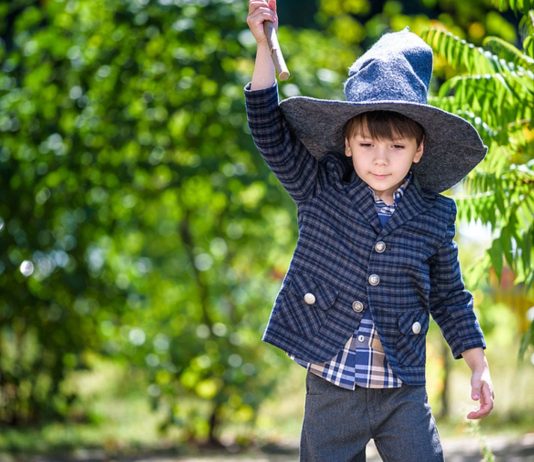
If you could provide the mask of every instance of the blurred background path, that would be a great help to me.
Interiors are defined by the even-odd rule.
[[[267,447],[242,453],[223,453],[219,451],[209,451],[202,454],[186,456],[180,456],[169,453],[149,453],[141,455],[115,456],[110,456],[98,451],[82,451],[69,455],[24,456],[20,455],[16,456],[0,455],[0,462],[143,462],[294,462],[298,462],[298,449],[295,444],[282,447]],[[481,449],[480,441],[470,438],[450,438],[443,441],[444,448],[447,462],[478,462],[482,461],[507,462],[534,462],[534,433],[518,438],[496,436],[485,440],[485,448]],[[382,462],[372,442],[367,449],[367,462]],[[494,459],[489,455],[490,451],[493,455]]]

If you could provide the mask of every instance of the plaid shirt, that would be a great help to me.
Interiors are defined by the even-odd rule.
[[[289,356],[302,366],[307,368],[310,372],[342,388],[354,390],[356,386],[368,388],[399,388],[403,383],[394,373],[388,363],[372,318],[370,311],[367,310],[359,326],[340,352],[331,361],[320,364],[308,363],[292,356]],[[382,228],[386,224],[388,219],[392,216],[406,189],[412,177],[411,172],[394,194],[394,204],[388,205],[383,201],[369,188],[374,197],[375,206]]]

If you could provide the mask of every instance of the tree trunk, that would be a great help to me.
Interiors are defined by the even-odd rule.
[[[451,365],[451,361],[449,348],[445,341],[441,341],[441,353],[443,365],[443,385],[441,397],[440,402],[440,411],[438,415],[440,419],[448,418],[450,414],[449,395],[450,379]]]
[[[209,420],[209,424],[208,443],[210,447],[219,447],[223,446],[217,435],[219,429],[220,421],[220,410],[221,406],[220,403],[214,402],[214,406],[211,414]]]

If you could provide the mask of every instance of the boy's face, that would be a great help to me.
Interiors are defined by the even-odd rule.
[[[372,139],[366,127],[345,140],[345,156],[351,157],[353,166],[356,173],[363,181],[369,185],[382,200],[388,204],[393,204],[393,194],[402,183],[413,164],[419,162],[423,153],[423,142],[418,146],[415,138],[398,136],[393,139]]]

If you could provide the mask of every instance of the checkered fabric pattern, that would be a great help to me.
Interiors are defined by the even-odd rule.
[[[388,363],[373,321],[371,317],[370,311],[366,311],[358,329],[347,342],[342,350],[330,361],[320,364],[307,363],[292,356],[293,360],[316,375],[342,388],[354,390],[356,385],[367,388],[396,388],[401,386],[402,382],[394,373]],[[403,183],[393,195],[394,203],[389,205],[382,200],[369,188],[374,198],[376,210],[383,227],[393,214],[405,191],[412,177],[411,172]]]
[[[421,188],[415,180],[409,184],[400,203],[386,225],[382,228],[368,186],[355,175],[354,170],[342,153],[329,153],[318,162],[290,129],[279,108],[277,86],[257,91],[245,90],[249,126],[255,143],[265,161],[297,205],[299,233],[297,245],[281,289],[275,301],[263,340],[306,362],[320,363],[332,360],[358,328],[366,311],[370,311],[389,365],[402,382],[409,385],[425,384],[426,335],[430,314],[438,324],[455,357],[459,358],[464,350],[486,346],[473,309],[473,297],[464,287],[458,262],[457,248],[454,242],[456,209],[453,199]]]
[[[394,373],[388,364],[372,319],[363,318],[361,322],[357,333],[348,340],[342,351],[338,353],[333,360],[323,364],[316,364],[306,363],[294,358],[295,362],[306,368],[312,373],[342,388],[353,390],[358,386],[366,388],[396,388],[401,386],[402,382]]]

